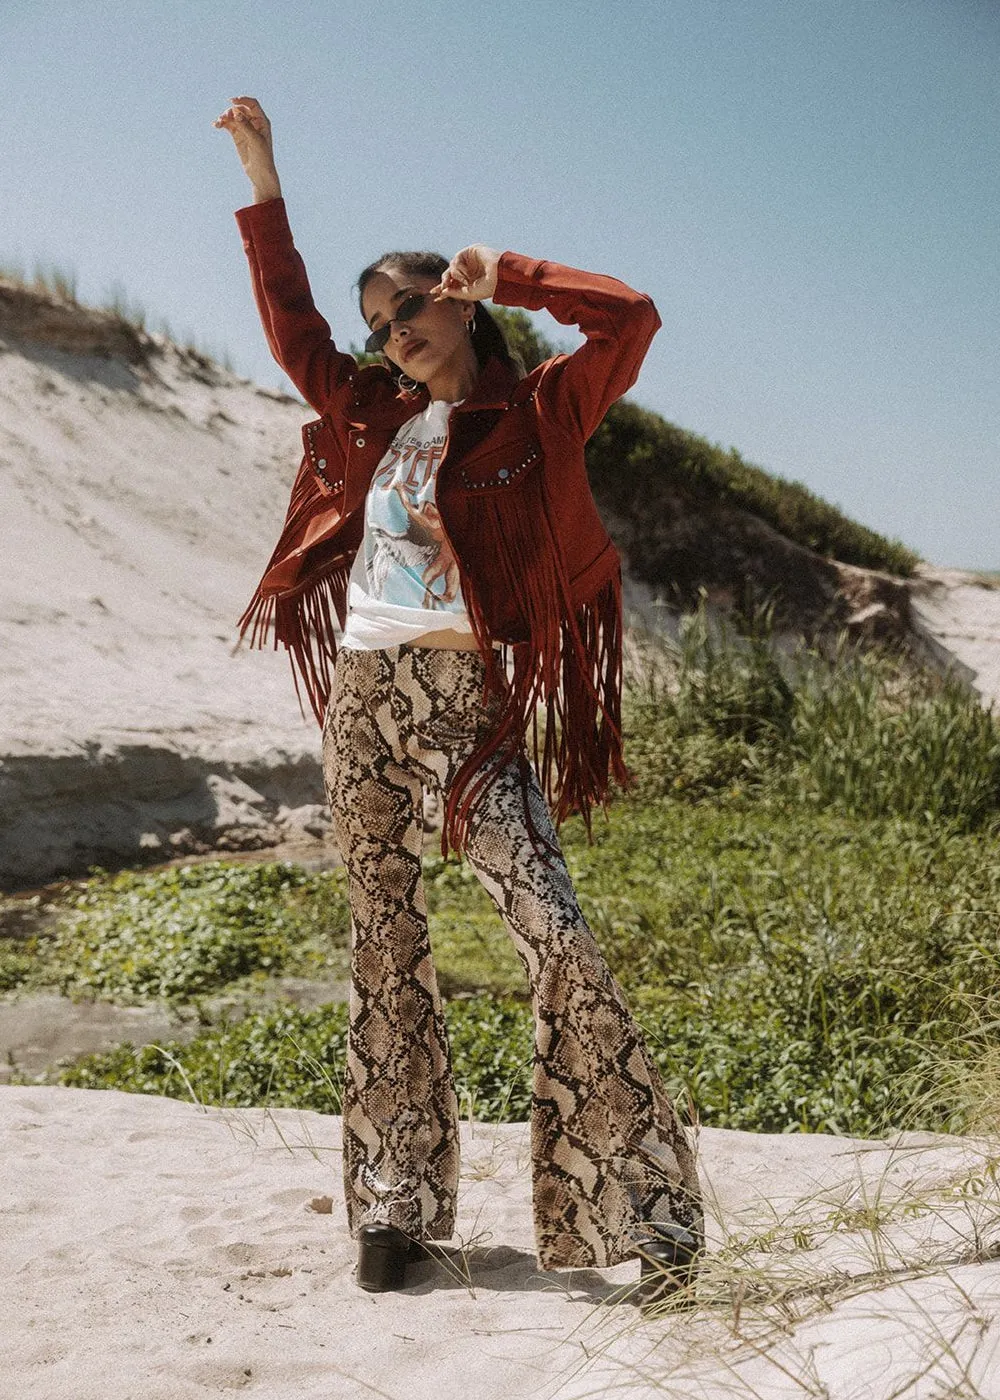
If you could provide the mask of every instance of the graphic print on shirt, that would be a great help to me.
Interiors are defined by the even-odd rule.
[[[402,607],[463,611],[457,563],[445,537],[443,525],[434,499],[438,467],[444,455],[449,405],[435,402],[423,413],[403,426],[377,469],[371,483],[367,502],[364,562],[367,590],[372,598]]]

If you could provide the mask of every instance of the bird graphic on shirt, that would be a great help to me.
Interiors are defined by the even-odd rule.
[[[424,587],[424,608],[434,609],[453,601],[458,596],[460,584],[458,567],[453,553],[446,539],[438,508],[430,501],[416,507],[408,497],[400,482],[394,488],[407,514],[409,524],[405,532],[393,533],[377,525],[374,530],[375,546],[369,570],[375,596],[381,596],[389,573],[394,563],[402,566],[419,575]],[[439,578],[444,580],[444,590],[439,596],[431,589]]]

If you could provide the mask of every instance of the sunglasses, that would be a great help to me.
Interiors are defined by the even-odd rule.
[[[366,353],[373,354],[383,351],[390,338],[392,323],[396,321],[407,321],[415,317],[423,308],[429,296],[424,293],[414,293],[405,298],[398,306],[394,316],[367,337],[364,347]]]

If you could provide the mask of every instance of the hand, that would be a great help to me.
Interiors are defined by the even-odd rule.
[[[229,130],[245,172],[253,185],[258,202],[280,196],[280,186],[274,161],[271,125],[259,102],[253,97],[242,96],[231,99],[231,105],[213,124],[216,128]]]
[[[466,301],[478,301],[491,298],[496,288],[500,252],[483,245],[470,245],[455,255],[436,286],[430,289],[430,294],[438,301],[451,298]]]

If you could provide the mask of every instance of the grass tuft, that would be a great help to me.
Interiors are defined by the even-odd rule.
[[[111,313],[121,323],[143,333],[154,331],[200,360],[220,365],[229,372],[235,372],[230,352],[203,345],[192,335],[186,335],[183,345],[164,317],[151,322],[145,306],[131,295],[119,280],[109,286],[102,300],[95,307],[78,300],[76,272],[61,265],[37,261],[30,276],[21,261],[14,259],[0,260],[0,277],[19,287],[48,295],[85,310],[98,310]]]
[[[159,999],[186,1001],[248,978],[270,977],[280,973],[344,973],[350,918],[343,870],[310,875],[289,863],[244,864],[212,862],[151,872],[98,875],[65,900],[55,933],[45,949],[48,966],[63,992],[132,1000]]]

